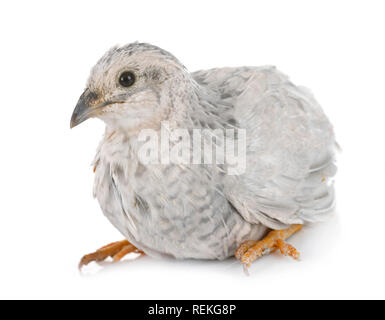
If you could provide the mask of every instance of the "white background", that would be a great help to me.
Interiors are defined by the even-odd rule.
[[[60,3],[49,1],[2,2],[0,9],[1,48],[0,53],[0,136],[1,142],[0,171],[0,298],[182,298],[249,299],[284,298],[385,298],[385,240],[385,171],[384,124],[385,56],[384,37],[385,25],[383,1],[189,1],[163,1],[68,1]],[[102,214],[96,201],[92,197],[93,174],[90,163],[105,126],[98,120],[91,120],[72,130],[68,129],[72,111],[84,87],[90,68],[105,51],[115,44],[125,44],[136,40],[153,43],[173,53],[192,71],[212,67],[273,64],[289,75],[294,82],[311,88],[333,123],[342,152],[338,162],[336,215],[328,222],[310,227],[292,237],[291,241],[302,253],[300,263],[274,253],[254,263],[247,278],[236,260],[216,262],[157,260],[146,257],[113,265],[89,265],[82,276],[76,268],[81,256],[105,244],[122,238]]]

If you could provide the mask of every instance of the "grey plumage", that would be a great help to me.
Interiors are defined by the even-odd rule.
[[[166,255],[179,258],[223,259],[234,254],[235,249],[245,240],[261,238],[268,228],[281,229],[293,224],[301,224],[321,220],[334,206],[334,196],[332,179],[336,172],[334,151],[335,143],[332,127],[319,105],[308,90],[294,85],[274,67],[247,67],[204,70],[191,73],[171,54],[157,47],[147,44],[136,43],[113,48],[105,54],[93,69],[86,88],[99,98],[82,119],[73,117],[71,124],[73,126],[89,117],[98,117],[106,122],[106,132],[100,144],[94,161],[95,169],[94,194],[108,219],[134,245],[150,255]],[[159,129],[162,120],[167,120],[172,128],[203,128],[220,129],[234,127],[246,129],[247,135],[246,173],[239,175],[226,175],[220,166],[210,165],[144,164],[139,161],[137,154],[142,143],[137,139],[138,132],[145,128]],[[131,70],[136,73],[136,84],[131,88],[120,88],[115,82],[121,70]],[[78,114],[83,107],[78,106]]]

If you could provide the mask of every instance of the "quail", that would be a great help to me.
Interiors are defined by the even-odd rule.
[[[93,67],[84,92],[80,97],[71,118],[71,128],[90,118],[99,118],[106,123],[105,133],[100,143],[93,163],[95,172],[94,193],[105,216],[121,233],[125,239],[108,245],[82,258],[80,266],[111,257],[116,261],[132,252],[154,256],[167,256],[179,259],[224,259],[235,255],[244,266],[248,266],[256,259],[274,250],[298,259],[299,252],[285,240],[307,224],[322,220],[333,209],[335,200],[333,182],[336,171],[335,158],[336,143],[331,123],[308,89],[295,85],[282,73],[272,66],[252,67],[230,67],[190,72],[170,53],[154,45],[138,42],[111,48]],[[160,135],[165,122],[168,132],[181,127],[190,134],[195,130],[218,131],[233,130],[235,139],[237,132],[244,132],[244,166],[242,171],[229,173],[230,165],[225,162],[206,162],[143,161],[139,155],[145,143],[140,137],[145,129]],[[214,135],[217,146],[225,144],[224,138]],[[203,144],[187,145],[195,153]],[[209,132],[202,138],[205,142]]]

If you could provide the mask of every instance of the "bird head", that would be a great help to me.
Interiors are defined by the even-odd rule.
[[[92,69],[85,90],[81,96],[73,112],[70,125],[71,129],[89,118],[98,117],[113,129],[138,130],[145,128],[153,128],[159,125],[160,121],[168,119],[172,113],[173,104],[172,97],[181,98],[190,82],[191,78],[182,64],[172,55],[164,50],[150,44],[135,43],[120,47],[113,47],[102,57]]]

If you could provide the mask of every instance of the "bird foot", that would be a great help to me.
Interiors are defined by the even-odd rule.
[[[112,257],[114,262],[120,261],[123,257],[129,253],[133,252],[138,253],[144,255],[144,252],[136,248],[136,247],[126,240],[121,240],[123,241],[114,242],[102,247],[96,251],[92,253],[84,255],[81,260],[79,264],[79,269],[93,261],[102,261],[109,257]]]
[[[274,230],[269,232],[265,238],[259,241],[248,240],[242,243],[238,248],[235,253],[235,257],[240,260],[247,267],[249,267],[253,261],[262,256],[268,254],[277,250],[278,249],[280,250],[281,254],[290,256],[294,258],[294,259],[298,259],[300,254],[293,246],[284,241],[293,234],[301,229],[303,225],[292,225],[288,228],[283,230]]]

